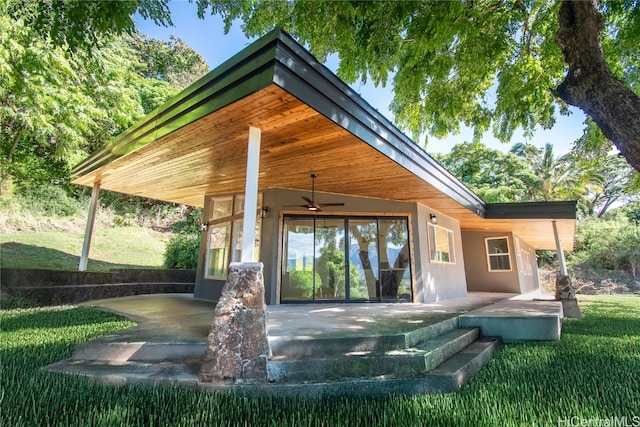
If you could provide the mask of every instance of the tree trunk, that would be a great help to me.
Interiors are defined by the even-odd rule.
[[[564,81],[552,93],[569,104],[580,108],[597,124],[607,138],[613,142],[631,166],[640,172],[640,98],[613,75],[605,59],[601,44],[601,37],[604,26],[604,16],[597,10],[594,0],[563,0],[558,13],[559,29],[554,42],[562,49],[564,60],[568,66],[568,71]]]

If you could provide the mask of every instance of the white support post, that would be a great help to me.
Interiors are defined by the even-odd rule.
[[[249,131],[247,161],[245,190],[243,227],[242,242],[241,262],[254,262],[254,248],[256,225],[257,199],[261,136],[261,129],[249,126]]]
[[[85,271],[87,267],[89,252],[95,220],[95,216],[97,208],[98,198],[100,190],[100,183],[94,183],[92,191],[86,226],[83,245],[82,252],[78,269],[80,271]]]
[[[566,262],[565,256],[562,247],[558,231],[556,220],[552,221],[552,222],[557,251],[561,276],[568,276],[568,272]]]

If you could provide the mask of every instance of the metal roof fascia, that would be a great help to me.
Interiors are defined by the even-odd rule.
[[[556,201],[554,202],[533,202],[511,203],[487,203],[485,219],[576,219],[577,207],[577,201]]]

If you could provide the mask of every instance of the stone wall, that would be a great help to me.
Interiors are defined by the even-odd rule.
[[[73,304],[91,300],[144,294],[163,293],[193,293],[195,281],[195,270],[126,269],[114,269],[107,272],[90,272],[24,269],[0,269],[0,286],[2,305],[7,306],[9,301],[37,305]]]

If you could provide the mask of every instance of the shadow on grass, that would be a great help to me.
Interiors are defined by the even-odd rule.
[[[8,242],[0,244],[0,252],[1,256],[0,265],[3,268],[49,269],[54,270],[77,270],[80,260],[79,256],[55,249],[33,245],[29,245],[16,242]],[[147,265],[125,264],[112,263],[98,260],[94,260],[90,258],[87,267],[88,271],[106,272],[114,268],[160,268],[159,266]]]

